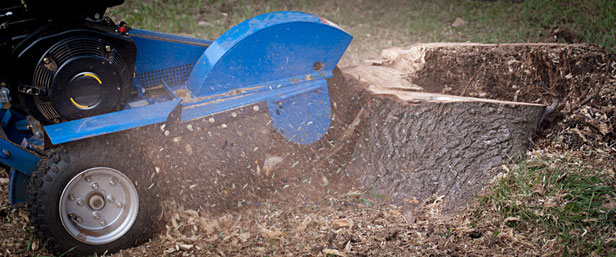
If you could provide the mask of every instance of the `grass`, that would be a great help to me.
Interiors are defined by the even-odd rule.
[[[594,254],[604,256],[616,252],[616,180],[600,170],[582,167],[576,163],[559,160],[548,161],[539,159],[533,159],[514,166],[513,170],[505,177],[489,188],[487,193],[479,199],[481,204],[474,211],[475,223],[485,220],[493,220],[514,228],[519,232],[530,236],[538,244],[545,244],[551,240],[558,240],[556,244],[563,256],[575,255],[582,256]]]
[[[122,5],[112,8],[109,14],[117,20],[126,20],[131,26],[171,33],[181,33],[213,40],[229,28],[249,18],[263,13],[284,10],[294,10],[312,13],[325,17],[339,24],[355,37],[351,52],[360,55],[352,61],[361,61],[371,55],[377,55],[383,47],[402,46],[418,42],[463,42],[467,41],[489,43],[522,42],[564,42],[577,43],[581,42],[600,45],[616,53],[616,6],[612,0],[569,1],[555,0],[529,0],[519,3],[508,1],[455,0],[413,1],[396,0],[388,1],[383,0],[309,1],[294,0],[276,1],[236,0],[227,1],[213,0],[165,0],[133,1],[129,0]],[[452,23],[459,17],[466,21],[465,25],[453,28]]]

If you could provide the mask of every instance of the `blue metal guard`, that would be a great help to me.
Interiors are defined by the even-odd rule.
[[[197,62],[187,82],[187,87],[195,100],[183,103],[182,121],[190,120],[223,111],[227,108],[234,108],[266,100],[274,128],[289,140],[296,143],[307,144],[313,143],[324,135],[330,125],[331,113],[326,78],[331,77],[333,70],[353,38],[332,23],[317,16],[299,12],[276,12],[261,15],[245,21],[227,31],[211,44]],[[229,98],[221,102],[215,101],[225,97]]]
[[[137,45],[136,72],[136,78],[141,85],[146,88],[160,85],[163,80],[170,85],[177,85],[184,84],[191,72],[196,61],[213,41],[169,34],[138,29],[131,29],[129,33]]]
[[[262,85],[273,86],[270,82],[284,80],[283,86],[293,84],[309,77],[322,79],[331,76],[333,70],[351,41],[351,36],[325,20],[316,16],[299,12],[275,12],[261,15],[245,21],[227,31],[211,44],[197,62],[187,82],[188,89],[193,93],[193,97],[202,97],[226,92],[235,89]],[[315,71],[315,65],[321,69]]]

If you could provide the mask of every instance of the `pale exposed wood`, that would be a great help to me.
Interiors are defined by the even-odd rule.
[[[366,89],[376,95],[391,95],[402,101],[405,101],[411,103],[427,102],[434,103],[446,103],[463,102],[488,103],[506,105],[523,105],[541,107],[545,107],[545,105],[533,103],[515,102],[471,97],[463,97],[459,96],[442,94],[421,92],[413,92],[389,89],[384,89],[378,86],[371,85]]]
[[[346,77],[354,78],[360,82],[376,87],[384,89],[396,89],[401,90],[422,91],[423,88],[409,82],[408,79],[408,75],[401,71],[393,68],[381,66],[375,66],[362,65],[358,66],[350,67],[344,69],[344,73]]]

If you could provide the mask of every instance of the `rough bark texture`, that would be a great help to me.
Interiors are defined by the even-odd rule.
[[[503,162],[525,153],[537,121],[544,109],[542,106],[528,105],[512,105],[495,103],[475,102],[422,102],[418,104],[411,104],[394,98],[375,95],[370,107],[370,112],[366,125],[354,151],[354,161],[351,169],[361,174],[362,184],[367,187],[374,187],[379,194],[390,196],[393,203],[409,205],[421,202],[433,196],[444,196],[445,212],[467,201],[492,179],[498,173]]]

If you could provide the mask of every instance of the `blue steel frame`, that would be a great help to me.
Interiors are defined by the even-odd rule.
[[[46,126],[44,128],[52,144],[60,144],[86,138],[164,122],[177,106],[181,105],[181,121],[187,121],[245,106],[265,102],[269,111],[273,127],[293,143],[312,144],[325,134],[331,121],[331,111],[327,81],[352,39],[350,35],[323,18],[300,12],[276,12],[261,15],[243,22],[227,31],[215,41],[205,40],[132,28],[129,33],[137,45],[136,74],[134,85],[138,93],[129,103],[124,110]],[[31,135],[23,135],[16,130],[8,129],[7,134],[21,135],[9,140],[0,138],[0,147],[13,153],[7,160],[0,150],[0,161],[12,167],[11,176],[11,203],[16,204],[25,202],[25,185],[42,157],[14,143]],[[167,90],[166,96],[150,96],[142,94],[142,90],[159,86]],[[180,99],[173,93],[178,90],[187,90],[190,98]],[[23,116],[12,124],[25,124]],[[133,107],[130,102],[140,102],[139,107]],[[4,121],[7,112],[10,117],[12,111],[2,112]]]
[[[26,189],[29,179],[32,174],[38,167],[38,163],[43,157],[32,150],[27,145],[37,143],[30,139],[34,136],[27,132],[27,120],[22,114],[8,110],[0,110],[1,121],[0,124],[1,128],[0,147],[0,162],[10,167],[9,174],[9,200],[12,205],[19,206],[25,204],[26,196]]]

